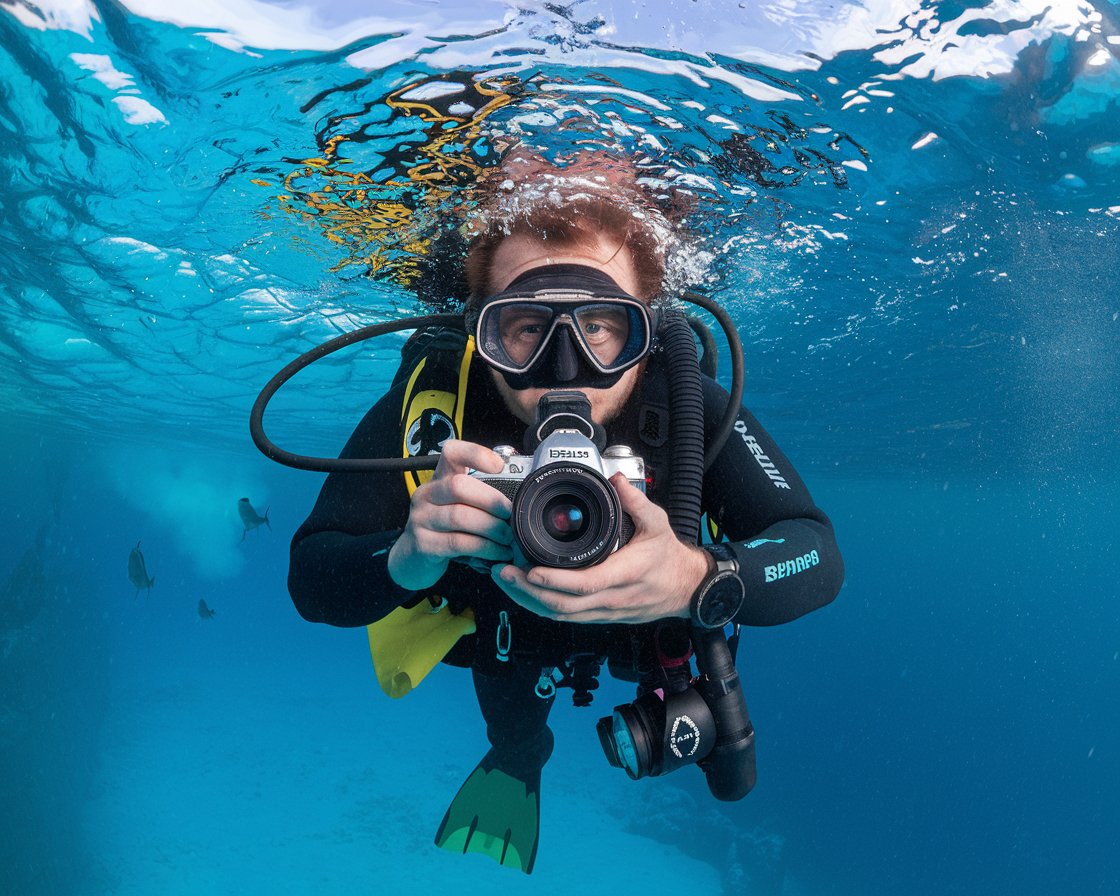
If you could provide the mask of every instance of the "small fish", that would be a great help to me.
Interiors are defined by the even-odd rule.
[[[144,557],[140,549],[140,541],[130,553],[128,561],[128,574],[130,582],[137,588],[136,595],[142,589],[147,589],[149,597],[151,588],[155,585],[155,577],[149,577],[146,568]]]
[[[199,617],[205,620],[213,618],[215,614],[214,610],[208,607],[204,599],[200,599],[198,605],[198,613]]]
[[[238,511],[244,526],[242,541],[243,542],[248,531],[255,529],[262,525],[266,526],[271,530],[270,523],[268,517],[268,507],[263,516],[259,515],[252,505],[247,497],[242,497],[238,503]]]

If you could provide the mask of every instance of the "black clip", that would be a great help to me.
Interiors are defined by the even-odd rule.
[[[499,615],[499,624],[496,633],[496,657],[499,662],[508,662],[512,643],[512,629],[507,611],[502,610]]]

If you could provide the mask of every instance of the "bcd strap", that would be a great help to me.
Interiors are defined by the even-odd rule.
[[[404,457],[438,453],[443,442],[461,433],[468,373],[474,348],[473,336],[447,327],[416,332],[402,348],[402,363],[392,383],[407,382],[402,410],[402,445]],[[395,698],[407,694],[441,661],[463,636],[475,633],[474,611],[469,607],[454,615],[444,601],[436,606],[423,600],[413,607],[398,607],[386,617],[366,627],[376,676],[384,693]],[[433,471],[407,471],[403,474],[410,496],[420,484],[429,480]]]
[[[402,352],[403,360],[397,379],[407,377],[401,420],[402,442],[402,457],[439,454],[441,445],[449,438],[459,438],[461,434],[470,364],[474,353],[474,337],[460,331],[443,328],[409,340]],[[433,470],[404,472],[405,483],[411,496],[420,485],[430,480]]]

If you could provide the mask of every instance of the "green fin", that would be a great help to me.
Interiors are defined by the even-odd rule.
[[[399,607],[381,620],[366,627],[376,677],[384,693],[393,698],[399,698],[410,692],[444,657],[461,637],[475,631],[474,611],[468,608],[456,616],[446,605],[434,611],[428,600],[422,600],[418,605],[409,608]]]
[[[436,835],[436,846],[461,854],[478,853],[488,856],[503,866],[519,869],[527,874],[531,873],[536,857],[539,832],[539,795],[540,771],[534,772],[530,781],[524,781],[493,766],[487,761],[489,755],[469,776],[450,805]]]

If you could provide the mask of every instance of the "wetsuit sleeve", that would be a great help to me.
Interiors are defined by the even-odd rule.
[[[388,553],[407,521],[410,500],[401,472],[369,473],[333,473],[328,475],[311,514],[297,530],[291,543],[288,588],[297,610],[307,620],[341,626],[361,626],[376,621],[418,594],[399,587],[388,573]],[[391,457],[399,455],[401,390],[393,389],[371,409],[357,427],[342,452],[341,457]]]
[[[748,625],[774,625],[792,620],[833,601],[843,582],[844,567],[829,518],[814,504],[808,490],[788,459],[749,411],[741,408],[734,429],[704,479],[703,507],[736,552],[747,597],[735,621]],[[726,408],[727,393],[713,381],[704,378],[705,416],[709,438]]]

